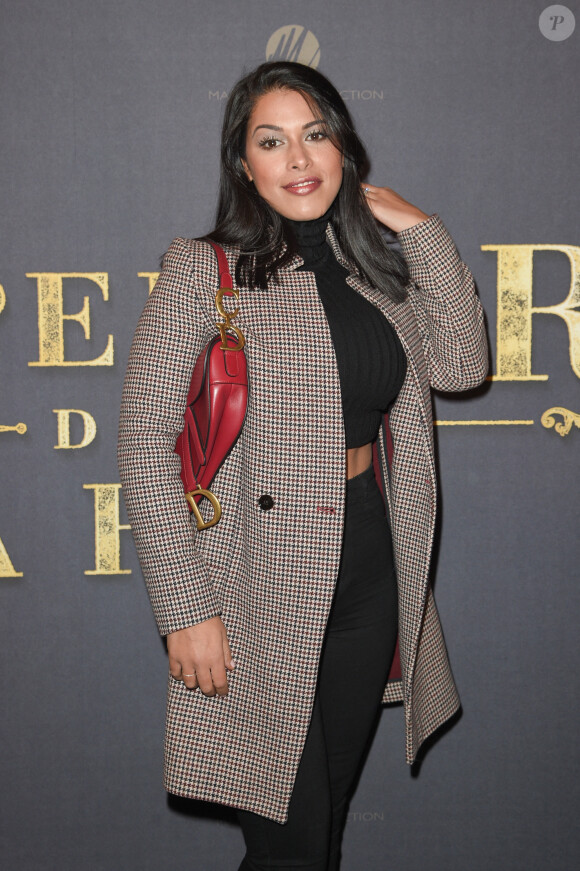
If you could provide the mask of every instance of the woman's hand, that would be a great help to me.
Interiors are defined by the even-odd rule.
[[[211,696],[218,695],[223,696],[227,694],[228,688],[226,669],[230,671],[235,669],[224,625],[220,617],[216,616],[195,625],[170,633],[167,637],[170,673],[176,680],[183,680],[186,686],[191,689],[199,688],[204,695]]]
[[[402,198],[399,194],[387,187],[377,187],[366,182],[362,188],[372,213],[377,220],[397,233],[407,229],[427,219],[428,215]]]

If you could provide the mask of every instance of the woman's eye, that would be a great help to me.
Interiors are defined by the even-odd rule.
[[[269,149],[276,147],[280,142],[280,140],[273,137],[267,137],[259,142],[259,146],[262,148]]]
[[[318,141],[327,138],[327,134],[322,130],[314,130],[310,131],[307,138],[308,138],[314,141]]]

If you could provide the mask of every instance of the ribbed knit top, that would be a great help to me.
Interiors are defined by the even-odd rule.
[[[326,230],[330,212],[317,220],[300,222],[287,221],[295,235],[304,265],[299,269],[314,272],[320,298],[326,315],[335,351],[340,380],[347,449],[373,442],[377,435],[382,415],[397,397],[405,377],[407,361],[398,336],[385,316],[346,282],[348,271],[338,263],[326,239]]]

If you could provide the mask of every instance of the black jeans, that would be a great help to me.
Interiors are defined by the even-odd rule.
[[[311,722],[293,790],[287,823],[282,825],[251,812],[237,811],[248,851],[238,871],[294,871],[338,871],[340,859],[340,847],[349,801],[378,718],[380,702],[395,647],[397,634],[397,593],[390,531],[381,496],[371,468],[348,481],[344,538],[340,570],[321,657],[317,689]]]

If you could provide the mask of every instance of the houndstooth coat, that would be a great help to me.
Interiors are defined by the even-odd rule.
[[[215,254],[206,242],[179,238],[172,243],[158,281],[146,304],[134,339],[125,384],[120,426],[119,463],[128,513],[159,630],[163,635],[220,614],[226,627],[236,665],[227,697],[208,697],[169,677],[165,780],[168,791],[253,811],[283,823],[311,716],[320,653],[339,567],[345,504],[345,446],[339,377],[331,338],[313,274],[296,270],[303,263],[297,255],[267,290],[241,288],[238,324],[245,335],[251,392],[242,435],[211,486],[223,505],[223,517],[215,527],[197,532],[191,525],[174,452],[194,361],[216,331],[214,297],[217,285]],[[393,535],[399,587],[399,641],[402,678],[388,683],[383,702],[405,702],[407,761],[412,762],[422,741],[457,710],[459,703],[428,578],[435,519],[436,492],[430,389],[463,390],[480,384],[488,368],[482,312],[470,274],[438,216],[398,234],[412,277],[408,299],[398,306],[351,273],[348,283],[380,309],[396,329],[409,360],[405,382],[388,418],[394,451],[388,467],[384,425],[377,440],[377,460],[384,479]],[[338,260],[349,269],[329,225],[328,240]],[[271,510],[262,510],[258,497],[268,494],[274,502]],[[233,269],[236,251],[228,251]]]

